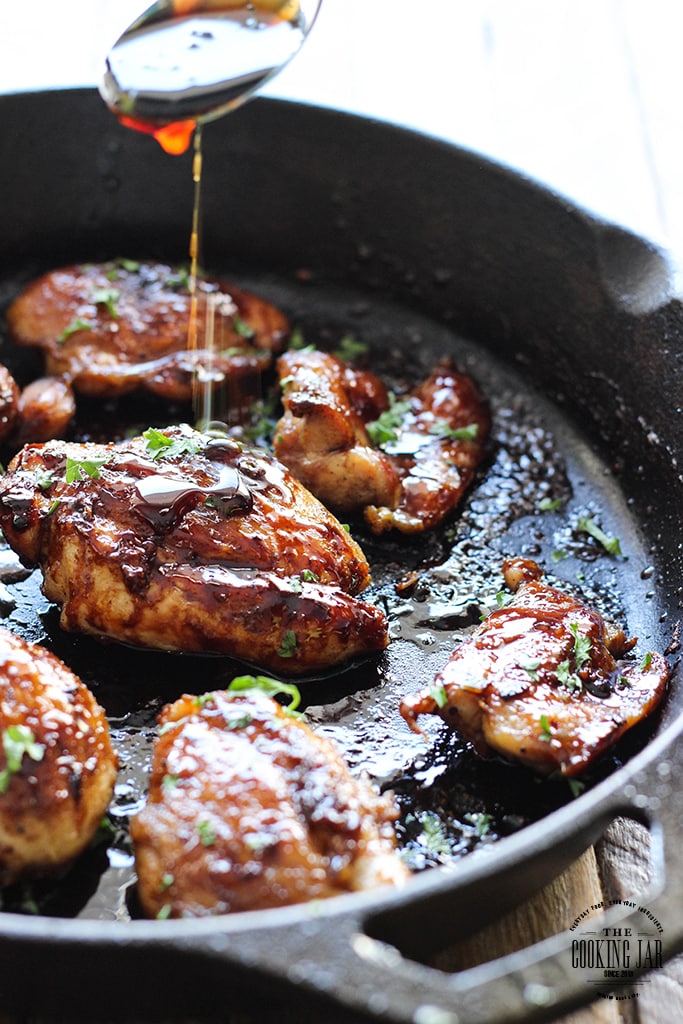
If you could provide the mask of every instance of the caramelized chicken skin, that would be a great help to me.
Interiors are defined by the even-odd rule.
[[[210,371],[218,378],[243,379],[265,370],[289,333],[288,319],[271,304],[228,282],[214,278],[203,279],[198,290],[197,344],[188,352],[188,329],[192,302],[185,275],[165,264],[112,261],[107,263],[69,266],[52,271],[30,283],[8,308],[7,320],[11,338],[18,344],[43,350],[47,375],[67,378],[77,393],[111,398],[140,388],[171,400],[190,400],[197,369],[206,364],[207,323],[212,323],[214,356]],[[207,316],[209,305],[213,315]]]
[[[373,532],[379,534],[392,529],[414,534],[434,527],[451,514],[460,503],[485,452],[490,426],[488,408],[471,378],[454,370],[449,360],[443,360],[417,389],[391,406],[385,387],[371,374],[354,371],[330,354],[307,350],[285,353],[278,361],[285,412],[276,429],[274,443],[276,454],[330,508],[362,514]],[[381,447],[371,442],[367,426],[388,415],[392,424]]]
[[[0,524],[9,543],[27,565],[41,565],[45,595],[60,606],[62,628],[160,649],[221,653],[289,675],[321,670],[387,646],[386,619],[380,610],[356,597],[369,581],[368,561],[350,534],[289,472],[265,452],[224,437],[213,437],[182,426],[152,431],[117,445],[57,442],[27,446],[13,459],[0,485]]]
[[[389,796],[378,796],[367,781],[352,777],[334,746],[257,689],[240,692],[222,691],[198,697],[186,696],[164,709],[159,720],[162,729],[155,745],[147,806],[131,822],[141,903],[148,916],[194,916],[282,906],[384,884],[401,884],[408,872],[397,856],[393,828],[396,812]]]
[[[275,453],[307,487],[328,506],[339,512],[354,512],[370,504],[396,506],[400,498],[400,478],[390,458],[370,442],[364,420],[377,418],[389,405],[386,390],[379,380],[370,374],[353,370],[332,354],[307,349],[286,351],[278,360],[284,413],[275,430],[273,445]]]
[[[542,582],[539,566],[529,559],[507,559],[503,574],[515,597],[503,607],[493,611],[472,636],[458,647],[432,686],[401,701],[401,714],[412,729],[418,731],[417,719],[423,714],[437,714],[469,740],[482,755],[497,753],[521,762],[545,775],[558,770],[568,777],[579,774],[624,733],[656,709],[664,694],[669,673],[667,661],[658,653],[648,653],[640,664],[621,660],[636,643],[578,600]]]
[[[105,715],[86,686],[49,651],[26,642],[4,629],[0,629],[0,887],[22,878],[51,874],[67,865],[86,848],[98,828],[111,800],[118,765]]]

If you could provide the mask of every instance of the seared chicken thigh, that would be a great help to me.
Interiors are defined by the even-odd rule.
[[[156,742],[147,806],[131,822],[141,903],[148,916],[196,916],[281,906],[385,884],[400,884],[409,874],[396,853],[393,824],[396,814],[391,797],[377,795],[366,780],[352,778],[335,747],[258,690],[248,689],[242,692],[221,691],[198,697],[186,696],[164,709],[160,717],[161,732]]]
[[[4,629],[0,629],[0,887],[22,878],[51,874],[67,865],[86,848],[98,828],[111,800],[117,769],[117,758],[113,749],[105,715],[86,686],[49,651],[26,642]]]
[[[383,612],[355,596],[369,583],[369,568],[363,552],[339,522],[283,467],[264,451],[182,427],[154,430],[117,445],[57,442],[27,446],[13,459],[0,485],[0,524],[10,545],[28,566],[41,566],[45,595],[60,606],[63,629],[166,650],[221,653],[289,675],[322,670],[387,646],[387,628]]]
[[[376,419],[389,404],[386,390],[379,380],[370,374],[353,370],[332,354],[306,349],[286,351],[278,360],[284,413],[275,430],[273,445],[275,453],[307,487],[329,507],[341,512],[356,512],[369,504],[396,506],[400,498],[401,486],[398,472],[387,455],[371,443],[365,427],[365,419]]]
[[[113,397],[141,388],[170,400],[190,400],[198,369],[208,367],[216,384],[226,379],[243,379],[267,369],[273,353],[279,351],[290,328],[286,317],[272,305],[226,281],[212,278],[202,280],[197,291],[197,339],[188,352],[188,338],[192,304],[186,274],[162,264],[115,261],[61,268],[46,274],[29,284],[8,309],[7,320],[11,338],[20,345],[37,348],[44,352],[47,375],[67,378],[77,393],[94,396]],[[214,354],[209,362],[205,349],[211,348]]]
[[[371,374],[353,370],[332,355],[315,351],[286,352],[277,362],[283,393],[284,414],[275,430],[274,449],[279,458],[330,508],[363,515],[374,534],[393,529],[406,533],[423,532],[441,522],[458,507],[484,454],[490,426],[486,404],[469,376],[456,372],[445,359],[417,389],[401,400],[391,400],[381,382]]]
[[[418,731],[417,719],[423,714],[437,714],[470,741],[482,755],[499,754],[521,762],[545,775],[557,770],[570,777],[583,771],[625,732],[651,713],[664,695],[670,668],[660,654],[648,653],[640,663],[618,661],[636,644],[582,602],[542,582],[539,567],[529,559],[508,559],[503,567],[507,585],[516,593],[508,605],[493,611],[479,628],[456,649],[432,686],[401,701],[401,714],[413,730]]]

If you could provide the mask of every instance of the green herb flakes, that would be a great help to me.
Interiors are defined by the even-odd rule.
[[[282,658],[290,658],[295,655],[297,648],[297,638],[295,632],[292,630],[286,630],[283,636],[280,647],[277,652],[277,655]]]
[[[577,523],[577,529],[581,532],[585,532],[601,544],[604,549],[610,554],[614,556],[621,556],[622,552],[620,542],[618,538],[607,535],[596,523],[592,517],[583,516],[578,518]]]
[[[410,409],[410,402],[403,400],[398,400],[394,394],[389,392],[389,408],[382,413],[377,419],[366,424],[366,431],[372,443],[379,447],[397,441],[398,433],[405,417]]]
[[[78,482],[87,478],[96,479],[100,477],[100,469],[108,460],[106,458],[79,460],[67,457],[66,462],[65,477],[66,483]]]
[[[68,325],[64,329],[58,337],[56,341],[60,344],[64,342],[72,335],[80,331],[92,330],[93,325],[79,316]]]
[[[542,714],[539,719],[540,734],[539,738],[545,742],[549,742],[552,738],[551,726],[547,715]]]
[[[439,437],[450,440],[474,440],[478,437],[479,425],[474,423],[460,427],[451,427],[446,420],[437,420],[430,429],[430,433]]]
[[[273,698],[283,695],[289,697],[289,704],[283,709],[289,713],[294,713],[301,700],[300,691],[296,685],[283,682],[267,676],[259,676],[245,675],[234,678],[227,688],[229,692],[236,693],[256,689]]]
[[[201,448],[201,441],[195,436],[187,435],[177,438],[172,438],[155,428],[149,428],[142,433],[145,439],[147,451],[153,460],[176,457],[185,454],[197,454]]]
[[[36,762],[42,761],[45,751],[45,745],[36,742],[33,731],[29,727],[22,725],[11,725],[2,732],[2,745],[5,756],[6,766],[0,773],[0,794],[4,794],[8,790],[12,776],[20,770],[24,755]]]
[[[429,688],[429,694],[435,702],[438,708],[441,709],[447,705],[447,694],[443,684],[435,683]]]
[[[96,289],[92,296],[92,302],[98,306],[104,306],[111,317],[115,319],[119,318],[119,313],[116,307],[116,304],[120,298],[120,290],[113,288],[103,288],[101,289]]]
[[[206,819],[202,819],[197,824],[197,831],[199,835],[201,844],[206,847],[214,845],[217,839],[215,831],[211,822]]]

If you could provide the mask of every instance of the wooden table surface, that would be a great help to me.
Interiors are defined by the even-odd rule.
[[[342,108],[417,128],[493,158],[537,180],[594,213],[645,236],[669,250],[677,281],[683,248],[683,132],[681,128],[683,5],[665,0],[421,0],[325,0],[315,30],[298,58],[267,88],[266,94]],[[23,6],[4,0],[0,14],[0,90],[95,83],[107,46],[145,3],[135,0],[37,0]],[[566,928],[583,908],[606,898],[632,898],[646,892],[649,868],[647,832],[632,823],[616,822],[601,840],[548,889],[472,941],[448,952],[446,967],[457,969]],[[683,957],[654,973],[636,1002],[618,1003],[603,1000],[564,1019],[564,1024],[667,1024],[683,1020]]]

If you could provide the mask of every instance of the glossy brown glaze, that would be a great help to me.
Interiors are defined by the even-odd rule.
[[[10,544],[27,565],[41,565],[46,596],[61,607],[61,625],[66,629],[167,650],[222,653],[290,675],[320,670],[382,648],[388,643],[384,613],[355,596],[369,583],[369,563],[347,530],[284,468],[264,451],[176,426],[153,434],[166,440],[159,448],[142,435],[119,445],[55,442],[25,447],[12,461],[0,485],[0,523]]]
[[[307,349],[287,351],[278,361],[284,414],[277,425],[273,440],[274,452],[326,505],[340,512],[354,513],[370,504],[396,505],[400,497],[400,479],[390,458],[370,441],[365,426],[366,421],[376,419],[388,406],[388,396],[383,384],[371,374],[353,370],[332,354]]]
[[[401,410],[392,423],[391,438],[377,446],[371,442],[367,426],[391,410],[387,390],[373,374],[353,370],[332,355],[306,350],[284,354],[278,362],[285,412],[276,429],[274,444],[276,453],[311,490],[331,508],[362,515],[372,531],[379,534],[392,529],[413,534],[432,528],[451,515],[460,503],[485,452],[491,422],[487,406],[471,378],[455,371],[448,360],[439,364],[427,380],[393,407]]]
[[[394,529],[406,533],[417,533],[432,528],[450,516],[460,504],[485,453],[490,429],[490,419],[487,405],[470,376],[455,371],[449,360],[442,360],[423,383],[406,397],[408,407],[397,430],[396,439],[384,445],[401,478],[401,498],[397,507],[370,506],[364,511],[366,521],[375,534]]]
[[[28,285],[7,310],[7,321],[11,339],[18,344],[43,350],[47,376],[66,376],[77,393],[94,396],[116,396],[142,388],[170,400],[189,400],[198,366],[206,365],[206,305],[211,302],[214,356],[211,366],[217,382],[245,378],[267,369],[273,353],[280,350],[290,329],[285,315],[268,303],[222,279],[203,279],[198,290],[197,347],[187,352],[191,302],[186,275],[165,264],[114,262],[70,266],[51,271]]]
[[[118,759],[113,749],[105,715],[86,686],[48,650],[27,643],[6,630],[0,628],[0,887],[22,878],[50,874],[64,867],[87,847],[98,827],[111,801]],[[19,763],[13,763],[11,740],[23,736],[25,749],[18,752]]]
[[[141,904],[148,916],[194,916],[282,906],[384,884],[401,884],[409,874],[397,855],[393,827],[396,811],[389,795],[379,796],[366,780],[352,777],[334,746],[284,710],[277,702],[253,689],[240,693],[221,691],[198,698],[187,695],[161,711],[147,806],[131,823]]]
[[[401,714],[412,729],[417,730],[419,715],[438,714],[486,756],[495,753],[520,761],[545,775],[558,770],[569,777],[581,773],[625,732],[655,710],[664,696],[670,668],[660,654],[649,653],[637,660],[622,660],[636,643],[579,600],[542,582],[539,568],[531,559],[508,559],[504,565],[505,580],[514,595],[505,606],[492,612],[477,630],[456,649],[432,686],[401,701]]]

